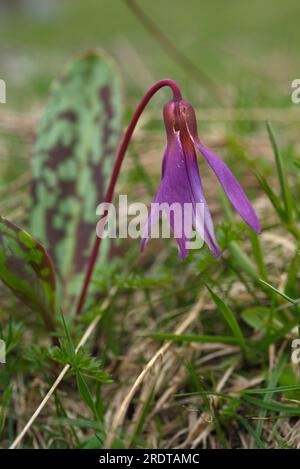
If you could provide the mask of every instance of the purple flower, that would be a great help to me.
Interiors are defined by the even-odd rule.
[[[176,203],[183,207],[187,203],[192,207],[191,224],[198,232],[202,231],[203,239],[215,256],[219,257],[221,253],[215,237],[213,222],[205,199],[196,156],[196,149],[202,154],[214,172],[233,206],[248,225],[258,234],[261,230],[260,224],[253,208],[240,184],[224,162],[202,143],[198,135],[195,112],[190,103],[184,100],[172,100],[165,105],[163,113],[167,136],[167,145],[163,160],[161,181],[145,227],[141,243],[141,250],[143,251],[150,236],[152,227],[158,223],[161,211],[157,209],[157,204],[166,204],[171,205]],[[185,258],[189,251],[189,236],[183,229],[179,234],[175,223],[179,221],[173,213],[168,212],[168,220],[178,244],[180,259]],[[200,212],[197,204],[202,204],[204,211]],[[200,216],[204,212],[204,219]]]

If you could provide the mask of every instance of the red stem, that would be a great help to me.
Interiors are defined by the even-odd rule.
[[[112,174],[105,198],[105,203],[111,203],[113,196],[115,187],[123,160],[128,146],[133,133],[139,118],[153,95],[164,86],[169,86],[173,92],[173,99],[177,101],[181,100],[181,93],[179,87],[173,80],[166,79],[157,82],[152,86],[144,96],[137,107],[126,131],[122,142],[119,148],[113,169]],[[96,237],[88,265],[85,277],[77,305],[76,311],[76,315],[79,315],[83,306],[87,294],[88,288],[95,265],[97,259],[102,238]]]

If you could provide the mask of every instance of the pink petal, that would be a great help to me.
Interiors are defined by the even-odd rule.
[[[190,131],[191,137],[195,145],[205,158],[219,180],[227,196],[234,207],[247,224],[257,233],[261,233],[261,227],[253,207],[246,195],[239,182],[225,163],[207,147],[201,143],[198,137],[193,136]]]

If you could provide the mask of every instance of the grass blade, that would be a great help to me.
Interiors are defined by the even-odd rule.
[[[288,416],[300,416],[300,407],[298,406],[292,406],[283,404],[270,400],[263,400],[248,396],[244,396],[243,400],[244,399],[251,404],[257,407],[259,407],[265,410],[267,410],[278,413],[278,412],[283,413]]]
[[[219,311],[222,315],[224,319],[225,320],[232,331],[238,342],[243,349],[245,348],[246,344],[243,334],[241,330],[234,314],[230,308],[225,304],[223,300],[206,285],[207,288],[210,293],[211,296]]]
[[[266,280],[267,278],[267,272],[262,252],[260,240],[258,234],[251,230],[247,230],[249,231],[249,235],[251,242],[252,246],[252,250],[255,258],[258,271],[261,277]]]
[[[157,340],[168,340],[176,342],[184,342],[215,343],[220,343],[232,345],[236,345],[239,344],[239,340],[235,337],[221,336],[213,335],[215,336],[201,335],[183,335],[168,333],[149,333],[144,335],[144,337],[151,338]]]
[[[259,279],[259,281],[271,290],[279,295],[291,304],[296,305],[299,303],[299,300],[291,298],[283,292],[279,290],[275,287],[270,284],[264,280],[263,279]]]
[[[291,391],[295,391],[300,390],[300,384],[296,384],[298,385],[288,385],[275,387],[259,388],[249,389],[245,389],[238,391],[239,393],[244,394],[260,394],[277,393],[282,392],[282,393]]]
[[[255,430],[249,423],[246,419],[240,416],[236,416],[236,418],[238,421],[253,438],[256,444],[257,448],[262,449],[266,448],[265,447],[265,446],[258,434]]]
[[[259,437],[261,436],[263,430],[264,420],[267,414],[267,410],[273,410],[274,410],[274,407],[271,409],[268,408],[268,406],[271,401],[273,393],[269,393],[265,394],[263,400],[256,399],[251,397],[249,396],[244,396],[244,398],[248,400],[252,400],[252,405],[253,404],[261,408],[259,415],[260,418],[258,422],[256,427],[256,431]],[[270,373],[268,380],[268,388],[276,387],[277,384],[283,369],[287,361],[287,356],[283,354],[280,358],[276,365]],[[253,399],[255,399],[254,403]]]
[[[272,189],[265,178],[261,175],[257,173],[256,176],[259,183],[263,190],[266,194],[278,215],[280,219],[284,221],[285,223],[287,220],[286,214],[281,204],[281,202],[279,198]]]
[[[269,137],[273,150],[275,158],[278,176],[280,185],[281,193],[281,197],[282,197],[288,222],[292,225],[293,219],[293,209],[291,192],[288,184],[287,177],[280,150],[279,149],[271,123],[267,120],[266,124]]]
[[[230,241],[229,246],[229,250],[232,256],[236,261],[239,267],[251,278],[256,282],[258,281],[258,276],[254,265],[247,255],[248,254],[244,253],[236,241]]]

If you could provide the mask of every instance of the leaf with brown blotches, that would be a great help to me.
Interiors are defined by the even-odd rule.
[[[33,310],[41,313],[48,330],[53,330],[55,322],[56,290],[55,273],[53,267],[52,262],[43,246],[28,233],[17,226],[5,218],[0,217],[0,278],[4,284],[8,286],[19,299]]]
[[[103,201],[110,177],[118,143],[121,117],[121,87],[119,74],[111,60],[102,51],[92,50],[80,57],[68,66],[62,78],[54,83],[50,98],[39,124],[33,156],[33,173],[32,200],[30,213],[31,221],[31,230],[49,251],[63,284],[63,293],[64,305],[68,311],[82,283],[87,263],[96,234],[96,226],[98,219],[95,208]],[[107,256],[102,254],[102,260],[106,260]],[[102,253],[107,251],[103,245]]]

